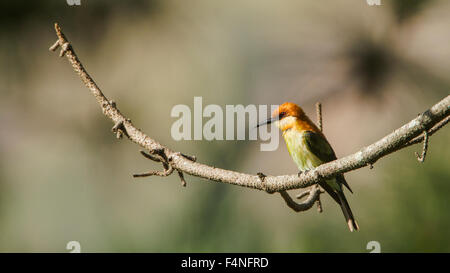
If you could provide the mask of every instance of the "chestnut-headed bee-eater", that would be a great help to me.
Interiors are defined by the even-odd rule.
[[[300,107],[294,103],[286,102],[276,109],[268,120],[258,125],[257,127],[274,122],[281,131],[286,143],[290,155],[297,166],[300,172],[307,171],[320,165],[337,159],[334,151],[324,135],[308,117]],[[339,205],[340,205],[348,225],[350,231],[359,230],[358,224],[357,224],[344,194],[342,184],[351,192],[352,191],[346,181],[343,174],[339,174],[334,177],[318,183]]]

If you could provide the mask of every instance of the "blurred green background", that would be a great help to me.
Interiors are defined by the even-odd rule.
[[[362,230],[349,233],[339,207],[324,195],[324,211],[321,215],[314,209],[298,214],[289,209],[279,195],[221,184],[187,176],[188,187],[182,188],[176,174],[166,178],[133,179],[130,175],[161,167],[139,156],[139,147],[126,140],[117,140],[110,131],[112,124],[101,113],[95,101],[67,62],[47,49],[56,39],[52,23],[59,22],[86,68],[102,89],[135,124],[157,140],[175,150],[196,155],[202,163],[249,173],[291,174],[297,171],[282,142],[275,152],[259,152],[259,141],[174,141],[170,135],[172,106],[179,104],[193,105],[193,96],[203,96],[203,104],[280,104],[286,101],[298,103],[315,120],[314,103],[320,101],[323,105],[324,131],[339,157],[350,154],[377,140],[408,121],[448,94],[450,89],[450,1],[382,1],[382,6],[370,6],[363,0],[295,1],[246,0],[242,1],[82,1],[80,6],[70,6],[64,1],[1,1],[0,34],[0,238],[0,252],[66,252],[67,241],[80,241],[82,252],[365,252],[368,241],[380,241],[382,252],[450,252],[450,170],[449,129],[445,128],[432,137],[426,162],[421,165],[413,155],[422,145],[410,147],[380,160],[371,171],[367,167],[345,175],[355,194],[346,194]]]

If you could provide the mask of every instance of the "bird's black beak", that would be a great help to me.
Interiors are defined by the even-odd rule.
[[[256,128],[266,125],[270,124],[278,119],[274,118],[270,117],[272,118],[267,119],[267,120],[260,123],[256,126]]]

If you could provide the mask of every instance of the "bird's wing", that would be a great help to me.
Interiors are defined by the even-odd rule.
[[[314,131],[305,131],[303,135],[303,137],[310,151],[316,156],[323,162],[329,162],[334,160],[337,159],[337,158],[331,146],[328,142],[321,134],[313,132]]]
[[[318,158],[324,163],[332,161],[337,158],[331,146],[325,138],[321,134],[310,131],[305,131],[303,135],[304,140],[310,151]],[[342,174],[336,176],[338,182],[342,183],[344,185],[348,188],[351,193],[352,191]]]

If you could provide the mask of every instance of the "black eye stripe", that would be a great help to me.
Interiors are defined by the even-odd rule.
[[[279,114],[279,118],[281,118],[285,116],[287,114],[284,112],[280,112]]]

